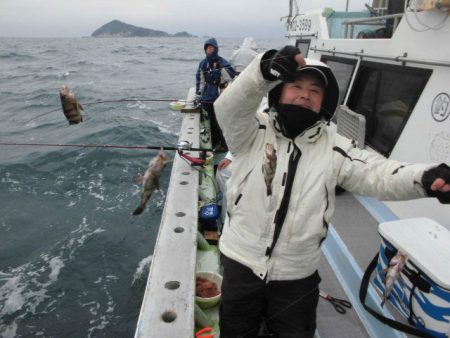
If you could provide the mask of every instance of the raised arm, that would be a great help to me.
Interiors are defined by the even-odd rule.
[[[282,81],[288,81],[293,78],[297,68],[305,65],[305,61],[298,48],[293,46],[286,46],[279,50],[270,50],[262,55],[257,56],[250,64],[218,99],[214,105],[218,121],[222,129],[230,151],[235,155],[249,148],[256,135],[258,128],[258,122],[254,116],[264,95],[271,89]]]
[[[214,106],[218,122],[222,130],[228,146],[231,152],[235,155],[246,150],[250,146],[256,135],[258,128],[258,122],[254,116],[264,95],[273,87],[278,83],[275,81],[270,81],[263,79],[260,68],[261,54],[245,69],[219,97],[215,102]]]

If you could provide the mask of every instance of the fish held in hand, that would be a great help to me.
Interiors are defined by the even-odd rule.
[[[264,154],[262,169],[263,174],[266,187],[267,196],[270,196],[272,193],[272,181],[274,177],[276,169],[277,159],[276,150],[272,144],[267,143],[265,147]]]
[[[141,198],[140,205],[134,210],[133,215],[138,215],[142,213],[148,201],[152,194],[155,190],[159,190],[159,180],[163,170],[166,165],[169,161],[169,159],[167,155],[162,148],[159,152],[155,157],[150,160],[148,168],[143,176],[137,177],[136,181],[143,183],[143,190],[141,194]]]
[[[387,271],[384,280],[385,288],[384,293],[382,298],[381,307],[383,307],[385,302],[388,298],[389,295],[393,288],[395,282],[398,278],[406,263],[408,259],[407,255],[399,250],[398,250],[397,254],[390,260],[389,265],[384,271]]]
[[[63,111],[65,116],[69,122],[69,124],[77,124],[83,121],[83,118],[81,114],[81,110],[85,111],[84,110],[81,104],[77,100],[74,93],[65,85],[63,85],[59,92]]]

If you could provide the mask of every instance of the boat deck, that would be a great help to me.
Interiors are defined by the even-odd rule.
[[[319,301],[317,315],[317,335],[322,338],[331,337],[360,337],[358,338],[370,337],[367,332],[357,313],[354,308],[350,309],[346,309],[346,314],[339,314],[334,308],[331,303],[319,297]],[[331,295],[336,298],[343,299],[348,299],[335,274],[327,260],[323,255],[320,264],[319,271],[322,281],[319,288],[326,293]]]
[[[346,337],[350,336],[363,337],[414,337],[394,330],[380,323],[362,308],[358,298],[360,278],[352,283],[358,287],[352,287],[351,282],[342,281],[336,276],[347,273],[345,266],[332,266],[333,262],[328,262],[326,253],[321,259],[319,271],[322,279],[321,290],[337,298],[350,299],[354,306],[343,315],[336,312],[332,306],[325,299],[320,299],[318,313],[318,333],[320,337]],[[336,209],[332,221],[332,226],[343,245],[348,250],[349,260],[354,260],[353,268],[361,275],[379,249],[381,242],[378,232],[379,222],[389,220],[394,216],[387,211],[383,214],[370,213],[360,202],[357,197],[350,193],[345,192],[336,196]],[[386,316],[406,324],[406,320],[387,302],[383,312]],[[373,297],[376,307],[379,306],[381,300],[377,293],[373,293]],[[325,242],[325,250],[329,240]]]

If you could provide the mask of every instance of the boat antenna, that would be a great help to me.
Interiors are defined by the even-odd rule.
[[[299,7],[297,1],[298,0],[290,0],[289,3],[289,11],[288,15],[280,18],[280,22],[281,21],[285,18],[286,18],[286,25],[288,29],[294,20],[299,14]],[[294,13],[294,7],[295,9],[295,16]]]

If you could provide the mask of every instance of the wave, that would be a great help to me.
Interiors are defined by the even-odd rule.
[[[37,195],[43,192],[36,183],[40,181],[45,181],[54,179],[55,176],[51,173],[44,170],[40,170],[32,166],[25,164],[14,164],[8,165],[0,166],[0,173],[1,177],[0,182],[5,190],[11,193],[18,192],[30,195]]]
[[[41,52],[41,54],[49,55],[58,54],[61,52],[61,51],[55,48],[49,48],[51,49],[47,49]]]
[[[144,258],[140,261],[136,270],[133,277],[132,286],[137,281],[143,278],[148,274],[153,257],[153,254],[149,256]]]
[[[88,66],[98,66],[98,65],[95,61],[83,60],[73,60],[75,61],[70,63],[66,66],[71,67],[77,68],[81,67],[82,68]]]
[[[30,60],[35,59],[35,57],[30,55],[17,53],[15,52],[2,52],[4,53],[0,53],[0,59],[9,59],[26,60]]]
[[[111,53],[114,54],[126,54],[130,52],[132,50],[130,49],[125,47],[121,47],[121,48],[111,50]]]
[[[201,61],[197,58],[191,58],[173,57],[161,57],[160,60],[163,61],[168,61],[185,62],[191,63],[194,62],[199,62]]]
[[[18,323],[27,316],[37,313],[39,305],[51,297],[48,294],[49,287],[57,281],[62,269],[65,264],[60,256],[52,256],[43,254],[34,262],[30,263],[26,263],[18,267],[9,269],[8,271],[0,273],[0,280],[3,284],[0,288],[0,332],[3,337],[17,337]]]
[[[29,330],[26,325],[20,325],[29,317],[45,317],[50,318],[58,314],[51,314],[64,300],[67,292],[78,294],[78,298],[84,296],[78,291],[70,288],[55,286],[65,284],[74,277],[72,269],[68,268],[78,262],[78,257],[83,254],[87,248],[87,244],[93,236],[97,236],[106,230],[97,227],[89,221],[85,215],[73,231],[68,231],[66,235],[37,257],[26,263],[0,272],[0,280],[2,285],[0,289],[0,336],[5,337],[12,337],[21,336]],[[114,304],[112,297],[106,289],[110,309]],[[92,314],[100,318],[104,316],[104,311],[102,310]],[[40,328],[43,332],[48,329],[48,325]],[[108,281],[113,279],[107,276]],[[91,323],[96,319],[91,319]]]
[[[146,64],[146,62],[138,60],[125,60],[124,63],[136,65],[142,65]]]

